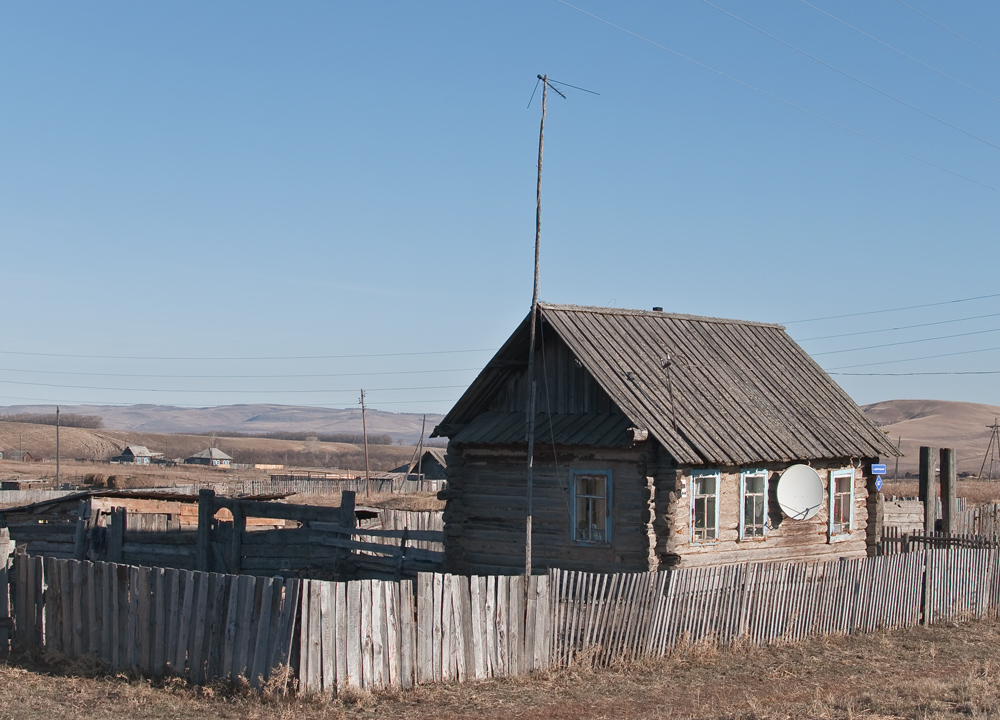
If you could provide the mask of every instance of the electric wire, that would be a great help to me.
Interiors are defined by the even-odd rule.
[[[993,333],[1000,332],[1000,328],[983,330],[929,338],[901,341],[857,348],[839,349],[821,352],[811,353],[813,357],[884,348],[905,345],[915,344],[933,341]]]
[[[611,22],[595,14],[571,4],[565,0],[555,0],[560,3],[611,27],[676,56],[701,68],[803,113],[911,159],[963,180],[995,192],[1000,192],[996,187],[958,172],[951,170],[873,136],[786,99],[715,68],[633,31]]]
[[[236,389],[232,390],[220,389],[182,389],[160,388],[129,388],[28,382],[24,381],[0,380],[0,384],[73,389],[98,390],[112,392],[133,392],[199,394],[296,394],[305,393],[326,394],[337,393],[357,393],[357,388],[327,390],[315,389]],[[467,384],[455,385],[403,387],[387,388],[370,388],[365,391],[403,391],[466,388]]]
[[[1000,297],[1000,293],[972,297],[915,305],[886,309],[843,314],[838,315],[787,321],[779,324],[786,325],[856,317],[926,308],[995,298]]]
[[[924,323],[872,330],[860,331],[808,338],[798,339],[795,341],[799,343],[814,341],[832,339],[871,334],[878,334],[903,330],[943,325],[980,319],[990,318],[1000,316],[1000,313],[992,313],[990,314],[925,323]]]
[[[709,0],[701,0],[702,3],[711,7],[769,38],[838,73],[845,77],[906,107],[994,149],[1000,151],[1000,146],[978,135],[958,126],[876,86],[792,44],[753,24],[739,16],[713,3]]]
[[[965,355],[996,351],[1000,350],[1000,347],[992,347],[963,351],[959,351],[934,355],[866,363],[861,363],[830,368],[824,368],[826,372],[831,373],[832,371],[891,364],[949,357],[953,357]]]
[[[496,348],[483,348],[479,349],[449,350],[388,353],[298,356],[266,356],[252,357],[248,356],[218,357],[147,356],[124,356],[34,352],[6,350],[0,350],[0,354],[7,355],[85,359],[125,360],[184,361],[261,361],[284,360],[317,360],[340,359],[364,359],[390,357],[405,357],[450,354],[477,353],[482,352],[496,352]]]
[[[1000,60],[1000,56],[960,34],[942,23],[911,6],[902,0],[897,0],[898,3],[914,13],[920,16],[958,38],[998,60]]]
[[[0,368],[0,372],[100,377],[139,378],[174,379],[291,379],[314,378],[351,377],[420,374],[470,372],[482,370],[478,368],[442,369],[345,373],[293,374],[251,375],[190,375],[113,373],[26,369]]]
[[[806,0],[798,0],[803,4],[829,17],[835,21],[901,55],[946,78],[1000,104],[1000,98],[967,83],[925,62],[849,23]]]

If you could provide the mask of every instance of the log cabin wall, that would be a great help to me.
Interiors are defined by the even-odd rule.
[[[794,560],[825,561],[843,557],[863,557],[869,552],[869,493],[874,494],[873,478],[865,473],[870,463],[854,461],[854,489],[852,530],[832,537],[829,532],[830,505],[829,486],[831,471],[852,468],[851,459],[839,461],[817,461],[810,463],[824,482],[824,501],[818,513],[808,520],[791,520],[782,514],[776,498],[777,481],[781,473],[794,463],[766,463],[750,468],[723,467],[710,469],[720,471],[718,540],[693,543],[691,536],[692,513],[690,496],[692,472],[701,468],[675,468],[669,461],[661,463],[658,474],[655,528],[657,532],[656,551],[663,566],[689,567],[730,563],[790,561]],[[739,539],[741,470],[763,469],[768,471],[768,526],[765,538]]]
[[[558,471],[551,448],[536,447],[533,500],[533,568],[539,572],[552,567],[600,572],[645,571],[656,570],[655,535],[652,526],[652,479],[647,476],[649,450],[642,448],[557,447]],[[448,499],[444,514],[446,565],[449,572],[473,574],[512,574],[524,572],[525,506],[525,446],[465,445],[452,441],[448,448],[449,488],[441,494]],[[572,542],[569,477],[571,470],[611,470],[611,540],[608,546],[589,546]]]

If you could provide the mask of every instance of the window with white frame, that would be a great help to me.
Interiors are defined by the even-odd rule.
[[[749,470],[741,473],[741,492],[740,539],[762,539],[766,536],[768,511],[768,474],[766,470]]]
[[[589,471],[573,471],[571,473],[571,487],[573,496],[572,509],[572,538],[575,543],[595,545],[608,545],[611,540],[611,470]]]
[[[830,505],[830,524],[829,531],[831,536],[851,532],[853,525],[854,486],[854,469],[845,469],[843,470],[831,471],[829,483]]]
[[[719,492],[721,477],[717,471],[696,471],[692,474],[691,483],[691,542],[711,542],[718,539],[719,516]]]

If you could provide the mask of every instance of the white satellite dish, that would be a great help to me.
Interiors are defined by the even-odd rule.
[[[824,495],[822,479],[816,471],[807,465],[798,464],[790,467],[782,474],[778,482],[776,493],[778,502],[782,511],[790,520],[806,520],[816,515],[823,503]]]

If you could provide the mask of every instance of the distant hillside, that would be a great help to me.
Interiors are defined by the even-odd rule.
[[[1000,406],[985,405],[972,403],[931,400],[891,400],[864,406],[862,410],[885,431],[894,445],[901,437],[901,451],[905,454],[899,461],[900,476],[907,472],[918,473],[919,447],[925,445],[936,447],[951,447],[955,449],[960,472],[979,473],[993,431],[988,428],[1000,415]],[[891,476],[895,465],[895,459],[885,458]],[[995,465],[994,476],[1000,473],[1000,469]],[[996,447],[992,454],[996,459]]]
[[[267,404],[253,404],[194,408],[153,405],[109,406],[91,405],[61,406],[61,412],[102,417],[105,429],[142,433],[209,433],[213,432],[264,433],[275,432],[362,433],[361,408],[335,409]],[[393,413],[369,409],[366,413],[367,430],[371,434],[389,434],[395,441],[413,445],[419,440],[422,415],[415,413]],[[0,406],[0,415],[24,413],[53,413],[54,406],[38,405]],[[426,434],[430,433],[443,416],[430,413],[427,417]]]

